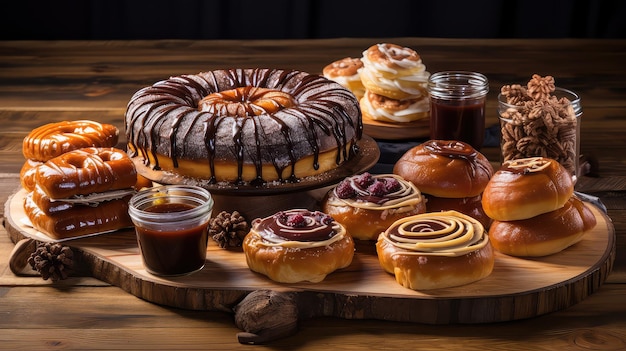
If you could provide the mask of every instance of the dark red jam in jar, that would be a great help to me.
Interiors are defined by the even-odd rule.
[[[202,269],[205,263],[208,238],[208,224],[213,205],[213,201],[208,191],[200,187],[180,185],[170,185],[145,190],[138,193],[132,198],[129,204],[129,212],[135,225],[138,243],[146,270],[153,274],[163,276],[174,276],[188,274]]]
[[[428,89],[431,102],[431,125],[430,138],[434,140],[456,140],[466,142],[477,150],[481,148],[484,140],[485,126],[485,101],[489,89],[487,77],[479,73],[460,71],[437,72],[429,77]]]

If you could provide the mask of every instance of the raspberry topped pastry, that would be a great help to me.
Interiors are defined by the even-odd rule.
[[[373,175],[368,172],[346,178],[333,189],[329,191],[323,201],[322,209],[345,227],[349,234],[355,239],[368,240],[376,240],[381,232],[385,230],[396,220],[404,217],[426,212],[425,200],[419,189],[414,185],[400,176],[392,174]]]
[[[271,216],[254,220],[250,231],[245,238],[242,246],[246,257],[247,264],[251,270],[265,275],[276,282],[287,283],[294,283],[308,281],[313,283],[322,281],[329,274],[338,269],[347,267],[352,261],[354,254],[354,241],[347,233],[344,227],[328,215],[318,211],[311,211],[304,209],[294,209],[287,211],[281,211]]]

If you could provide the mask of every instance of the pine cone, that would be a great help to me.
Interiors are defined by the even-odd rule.
[[[32,269],[38,271],[44,280],[50,279],[54,282],[67,278],[73,267],[73,252],[70,247],[64,246],[58,243],[39,243],[35,252],[29,257],[28,262],[31,265]]]
[[[232,214],[225,211],[223,211],[209,221],[209,234],[218,244],[220,248],[237,247],[241,246],[244,238],[248,234],[249,226],[245,218],[235,210]]]

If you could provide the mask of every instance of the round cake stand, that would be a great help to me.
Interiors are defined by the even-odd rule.
[[[358,144],[359,152],[351,159],[337,168],[321,174],[304,178],[294,183],[285,183],[271,182],[261,186],[226,184],[210,184],[207,180],[183,177],[171,172],[154,170],[144,164],[143,159],[137,158],[133,159],[138,172],[157,184],[181,184],[201,186],[209,190],[214,200],[213,216],[222,211],[232,212],[237,211],[248,220],[270,216],[280,210],[299,208],[305,208],[311,210],[319,209],[319,201],[330,188],[346,177],[367,171],[377,163],[380,156],[380,151],[374,139],[365,134]]]

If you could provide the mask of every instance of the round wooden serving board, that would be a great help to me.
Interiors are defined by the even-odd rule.
[[[610,219],[594,205],[587,203],[597,218],[597,226],[583,237],[582,241],[560,253],[541,258],[528,259],[512,257],[497,253],[494,270],[487,278],[464,286],[428,291],[414,291],[400,286],[391,275],[381,269],[372,242],[358,242],[354,260],[348,268],[335,272],[319,283],[279,284],[249,270],[241,249],[222,250],[210,240],[205,268],[191,275],[173,278],[162,278],[151,275],[144,270],[133,230],[129,229],[65,242],[77,255],[76,263],[81,269],[94,277],[117,286],[134,295],[154,303],[187,309],[232,311],[248,294],[259,291],[284,293],[295,298],[299,317],[330,316],[352,319],[376,319],[437,324],[501,322],[533,317],[559,310],[577,303],[598,289],[611,270],[615,254],[615,232]],[[5,204],[7,233],[15,243],[26,238],[42,241],[43,235],[24,223],[22,203],[26,191],[18,190]]]

